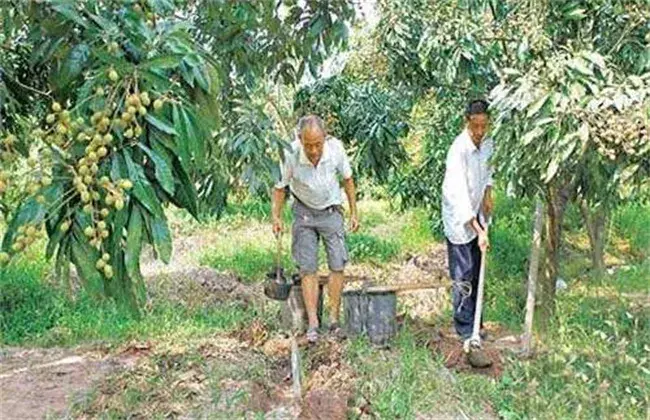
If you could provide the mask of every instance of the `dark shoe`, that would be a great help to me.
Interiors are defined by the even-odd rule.
[[[333,336],[336,340],[341,340],[346,338],[346,335],[344,331],[338,322],[334,322],[330,324],[329,329],[329,334]]]

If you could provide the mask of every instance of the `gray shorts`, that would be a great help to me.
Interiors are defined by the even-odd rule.
[[[333,271],[343,271],[348,260],[348,255],[345,243],[344,219],[341,208],[336,206],[323,210],[314,210],[295,200],[293,206],[293,213],[294,219],[292,231],[292,252],[293,258],[299,269],[301,275],[315,274],[318,270],[318,250],[319,240],[322,238],[326,251],[329,269]]]

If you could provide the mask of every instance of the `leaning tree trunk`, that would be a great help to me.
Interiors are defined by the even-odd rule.
[[[608,219],[606,209],[602,206],[592,209],[585,200],[580,200],[580,207],[585,223],[590,243],[590,251],[592,263],[592,267],[597,275],[602,275],[605,269],[604,258],[604,252],[606,239],[605,228]]]
[[[556,283],[559,271],[559,256],[561,236],[561,229],[565,211],[570,195],[570,187],[568,186],[561,188],[552,185],[547,187],[545,195],[546,203],[546,215],[544,223],[544,253],[542,271],[542,275],[538,285],[539,309],[538,316],[535,321],[543,332],[547,328],[555,312]]]

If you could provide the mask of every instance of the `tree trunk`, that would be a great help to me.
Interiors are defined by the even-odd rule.
[[[590,251],[593,269],[597,275],[603,275],[605,268],[604,260],[605,238],[605,228],[607,220],[607,210],[602,205],[592,210],[585,200],[580,200],[580,207],[586,227],[590,243]]]
[[[542,331],[546,330],[554,314],[555,310],[556,283],[559,271],[559,256],[562,224],[567,203],[570,196],[570,185],[560,188],[551,185],[547,187],[545,194],[546,196],[546,215],[544,225],[544,250],[543,267],[541,279],[539,283],[539,315],[536,322]]]
[[[526,357],[531,356],[533,344],[532,342],[534,314],[535,298],[539,266],[541,242],[543,223],[543,203],[538,199],[536,205],[533,232],[533,236],[531,244],[531,253],[529,267],[525,321],[523,351]]]

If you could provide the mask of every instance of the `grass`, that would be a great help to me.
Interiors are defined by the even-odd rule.
[[[612,240],[629,242],[629,252],[624,261],[627,266],[596,280],[589,275],[585,250],[575,247],[562,255],[562,271],[570,288],[557,296],[557,317],[536,358],[527,361],[509,358],[501,379],[447,372],[442,359],[431,353],[408,325],[399,332],[389,351],[374,348],[364,339],[349,340],[345,349],[346,357],[357,373],[356,399],[368,399],[377,418],[455,417],[482,415],[488,405],[504,419],[609,418],[643,418],[650,403],[647,381],[649,375],[650,321],[647,311],[621,293],[647,294],[650,275],[650,207],[632,203],[617,209],[613,218]],[[197,342],[214,339],[214,333],[246,328],[255,319],[271,320],[278,317],[264,309],[236,304],[216,305],[173,302],[158,292],[139,320],[109,301],[96,301],[82,294],[71,300],[62,289],[45,281],[49,266],[39,255],[31,255],[0,272],[0,343],[5,345],[66,346],[97,340],[116,345],[130,340],[155,339],[160,346],[182,346],[185,350],[158,350],[136,371],[110,377],[76,412],[94,417],[115,418],[139,414],[152,418],[183,413],[205,414],[197,395],[207,398],[207,411],[235,418],[259,414],[247,410],[255,396],[245,387],[230,392],[223,387],[222,381],[257,381],[269,376],[269,365],[262,359],[247,360],[241,367],[229,362],[211,363]],[[486,321],[495,321],[516,332],[522,324],[529,247],[532,225],[532,203],[498,194],[495,220],[491,230],[492,249],[489,256],[486,290]],[[231,204],[218,228],[219,239],[200,261],[223,271],[231,271],[252,282],[261,280],[274,263],[274,241],[269,232],[267,203]],[[348,247],[354,263],[382,264],[399,260],[409,253],[422,253],[435,242],[428,215],[419,209],[395,214],[385,202],[361,202],[362,232],[348,235]],[[207,378],[200,393],[179,384],[189,370]],[[566,224],[567,233],[584,238],[578,213],[571,209]],[[217,222],[195,225],[175,216],[182,229],[192,230],[217,228]],[[282,264],[290,268],[289,241],[285,237]],[[268,323],[271,333],[277,327]]]
[[[241,248],[229,251],[223,250],[214,250],[204,255],[201,260],[202,264],[207,265],[221,271],[227,271],[232,272],[248,282],[254,282],[263,280],[266,274],[273,271],[276,255],[274,250],[268,248],[268,246],[248,244]],[[282,253],[281,260],[283,266],[288,268],[292,266],[292,262],[286,250]]]
[[[359,232],[346,234],[346,243],[351,263],[356,264],[371,263],[375,265],[398,260],[409,252],[423,252],[433,239],[428,218],[423,210],[414,210],[399,214],[392,213],[385,202],[369,201],[360,203],[360,215],[362,228]],[[264,211],[271,210],[263,204],[244,203],[241,207],[233,207],[232,213],[224,219],[225,230],[221,241],[203,254],[199,262],[224,272],[231,272],[249,282],[261,281],[275,264],[275,245],[273,237],[269,234],[270,226],[263,216]],[[291,272],[296,270],[290,254],[289,234],[285,234],[282,253],[282,265]],[[323,250],[319,254],[319,262],[322,269],[326,270],[326,259]],[[291,223],[290,213],[286,213],[285,226],[289,227]]]
[[[643,418],[650,400],[647,387],[648,368],[647,347],[650,342],[650,322],[645,312],[632,310],[626,300],[585,297],[578,292],[559,298],[557,324],[553,329],[558,332],[547,343],[546,351],[530,362],[512,360],[505,375],[494,391],[493,400],[503,418],[528,418],[534,415],[540,418]]]
[[[225,331],[234,329],[251,321],[259,313],[236,303],[208,306],[175,303],[162,299],[151,303],[143,312],[141,318],[135,318],[128,309],[117,305],[112,300],[97,300],[82,292],[72,300],[63,289],[44,280],[47,265],[43,260],[31,258],[27,260],[20,260],[0,272],[0,343],[7,345],[70,346],[87,341],[101,341],[111,344],[132,340],[170,336],[193,336],[215,331]]]
[[[613,222],[617,235],[628,240],[631,246],[631,251],[637,258],[647,260],[650,256],[650,203],[629,203],[622,206],[614,212]]]

